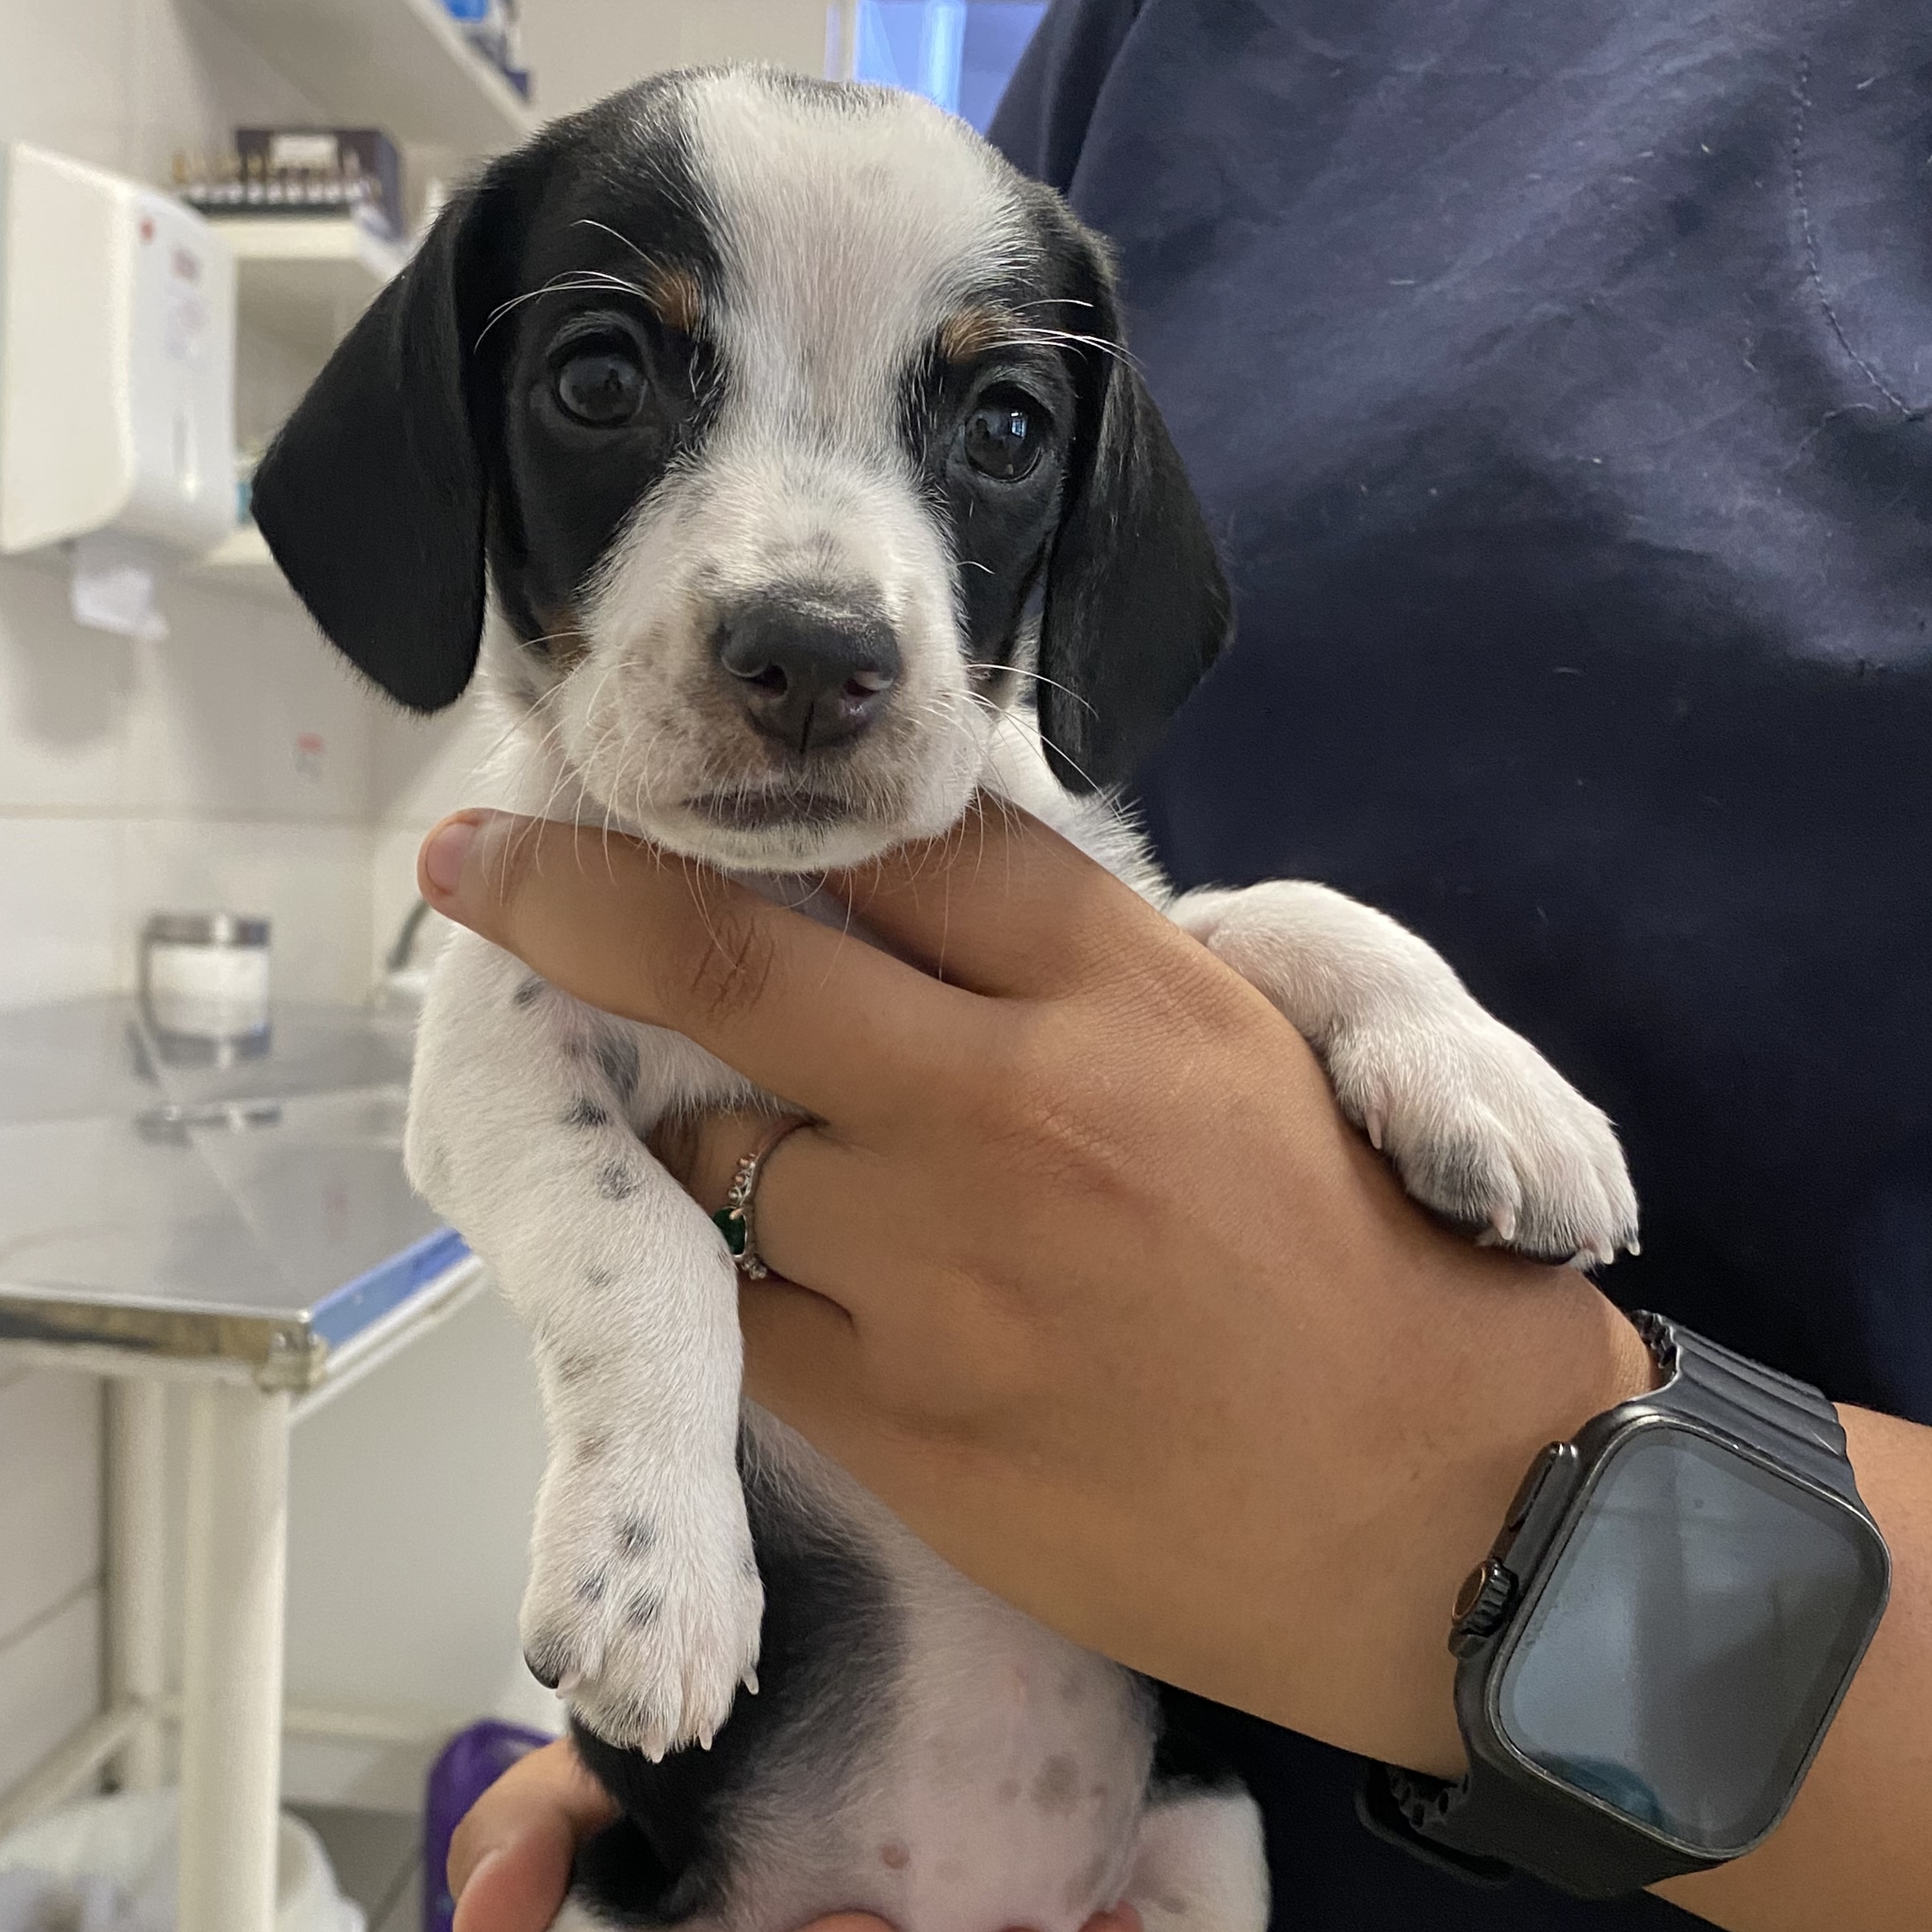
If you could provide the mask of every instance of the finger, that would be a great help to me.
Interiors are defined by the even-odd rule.
[[[545,1932],[565,1898],[577,1847],[616,1816],[616,1807],[583,1767],[569,1740],[562,1740],[530,1753],[510,1767],[475,1802],[452,1836],[446,1870],[450,1891],[457,1903],[453,1932]]]
[[[724,1207],[744,1159],[762,1152],[750,1207],[756,1256],[784,1288],[810,1288],[811,1301],[837,1305],[839,1323],[850,1339],[851,1317],[877,1308],[882,1298],[878,1270],[866,1248],[867,1221],[862,1214],[855,1228],[851,1204],[877,1198],[880,1189],[871,1160],[812,1123],[794,1117],[789,1125],[766,1110],[723,1109],[661,1121],[647,1139],[651,1151],[708,1214]],[[904,1283],[895,1279],[887,1292],[895,1297]]]
[[[489,1851],[474,1868],[456,1902],[451,1932],[547,1932],[565,1901],[572,1870],[575,1843],[553,1822],[528,1826],[506,1845]]]
[[[863,1391],[856,1331],[851,1315],[835,1302],[775,1275],[740,1285],[740,1315],[744,1347],[744,1387],[745,1394],[836,1458],[842,1422],[849,1428],[870,1411]]]
[[[710,1214],[724,1206],[744,1158],[760,1154],[748,1216],[757,1260],[772,1272],[827,1295],[855,1314],[877,1307],[883,1295],[897,1299],[906,1284],[897,1274],[888,1283],[880,1281],[881,1254],[897,1244],[882,1241],[882,1213],[893,1188],[884,1157],[815,1122],[776,1126],[770,1113],[732,1113],[707,1117],[688,1127],[688,1191]]]
[[[743,1160],[767,1148],[760,1168],[758,1192],[762,1195],[764,1175],[778,1148],[773,1134],[790,1122],[802,1127],[809,1124],[806,1116],[774,1114],[770,1109],[747,1107],[670,1115],[660,1121],[646,1137],[650,1152],[708,1214],[724,1208]]]
[[[1040,997],[1089,981],[1130,950],[1134,934],[1166,925],[1138,894],[1073,843],[1017,806],[982,795],[954,829],[939,838],[898,848],[872,864],[828,878],[827,888],[845,900],[863,925],[899,952],[950,983],[994,996]]]
[[[627,838],[571,824],[470,811],[446,819],[431,831],[419,855],[419,885],[430,906],[523,959],[545,979],[600,1010],[682,1032],[756,1083],[824,1117],[848,1121],[895,1115],[908,1081],[924,1087],[946,1056],[970,1064],[973,1041],[990,1019],[978,1002],[853,936],[768,902],[720,875]]]

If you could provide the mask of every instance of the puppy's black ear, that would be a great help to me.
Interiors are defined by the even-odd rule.
[[[500,163],[445,208],[413,260],[383,291],[334,354],[263,458],[253,485],[253,514],[280,567],[327,636],[395,699],[419,712],[442,709],[462,693],[474,668],[484,617],[487,459],[500,407],[475,348],[495,307],[510,296],[518,231],[517,160]]]
[[[1074,264],[1075,305],[1054,319],[1095,346],[1075,347],[1077,417],[1065,502],[1049,564],[1040,630],[1038,712],[1048,761],[1061,784],[1081,793],[1127,780],[1226,642],[1230,627],[1229,594],[1212,538],[1177,453],[1142,379],[1125,354],[1114,282],[1104,244],[1061,216]]]

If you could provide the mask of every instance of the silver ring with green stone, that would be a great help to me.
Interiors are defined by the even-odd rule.
[[[807,1123],[801,1118],[791,1117],[776,1123],[759,1146],[738,1161],[724,1207],[710,1217],[723,1237],[738,1271],[749,1279],[763,1279],[770,1273],[757,1251],[754,1202],[756,1188],[765,1162],[784,1137]]]

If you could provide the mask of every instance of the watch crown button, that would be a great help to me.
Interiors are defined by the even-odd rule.
[[[1493,1633],[1506,1620],[1516,1594],[1516,1578],[1492,1557],[1478,1564],[1462,1581],[1452,1609],[1451,1647],[1481,1640]]]

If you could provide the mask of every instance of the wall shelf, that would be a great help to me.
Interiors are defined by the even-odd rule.
[[[379,291],[404,265],[407,252],[350,216],[221,216],[214,225],[236,257],[239,316],[242,327],[268,333],[296,349],[319,366]]]
[[[439,0],[206,0],[206,4],[252,43],[322,111],[346,125],[379,126],[399,141],[447,149],[465,156],[490,155],[520,143],[538,124],[527,103],[471,48]]]

